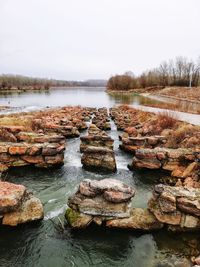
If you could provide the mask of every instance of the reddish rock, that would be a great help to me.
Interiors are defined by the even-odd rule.
[[[192,162],[194,163],[189,164],[187,168],[185,169],[183,173],[183,177],[185,178],[192,175],[194,172],[194,171],[198,169],[198,163],[196,162]]]
[[[138,133],[136,128],[134,127],[128,127],[123,130],[127,133],[129,134],[127,135],[134,137],[132,136],[137,136]]]
[[[0,153],[7,153],[8,151],[8,145],[7,145],[3,142],[1,143],[0,144]]]
[[[4,213],[12,211],[17,209],[21,203],[24,196],[26,190],[24,186],[23,185],[19,185],[6,182],[1,182],[0,180],[0,214],[4,214]]]
[[[47,156],[52,156],[57,154],[58,152],[57,153],[57,148],[60,146],[56,144],[54,145],[55,144],[50,144],[48,145],[44,147],[43,147],[42,151],[42,155]]]
[[[28,155],[33,156],[41,154],[42,150],[42,145],[34,145],[30,147],[27,152]]]
[[[14,134],[16,134],[20,132],[20,131],[24,131],[25,129],[25,127],[23,126],[1,126],[1,128],[3,128]]]
[[[45,162],[50,165],[61,165],[63,164],[64,156],[63,154],[58,154],[54,156],[45,156]]]
[[[19,159],[18,158],[17,156],[13,156],[6,153],[1,153],[0,156],[0,162],[3,163],[11,163]]]
[[[22,155],[26,154],[28,148],[27,146],[16,144],[18,145],[13,145],[9,147],[9,153],[12,155]]]
[[[22,158],[22,159],[28,163],[33,164],[39,164],[44,163],[44,160],[43,156],[40,155],[36,156],[25,155],[20,157]]]
[[[162,166],[160,161],[155,158],[149,159],[151,158],[143,159],[138,159],[135,157],[134,156],[131,168],[136,168],[134,167],[138,168],[155,169],[160,169],[161,167]]]
[[[119,203],[128,201],[134,196],[134,192],[130,193],[120,192],[118,191],[106,190],[103,195],[104,195],[104,198],[109,201],[115,203]]]
[[[8,170],[8,168],[10,167],[5,164],[0,163],[0,173],[2,173]]]
[[[11,212],[7,213],[3,216],[2,224],[5,225],[12,226],[16,226],[19,224],[21,224],[33,221],[40,220],[44,217],[43,205],[39,199],[33,196],[29,196],[16,211]]]

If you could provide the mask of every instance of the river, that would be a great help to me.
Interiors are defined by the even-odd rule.
[[[64,212],[67,206],[67,198],[76,190],[79,183],[82,179],[89,178],[93,179],[114,178],[118,179],[136,188],[136,195],[133,200],[134,207],[146,207],[154,184],[159,175],[154,172],[147,172],[129,171],[127,165],[131,160],[132,157],[118,149],[119,143],[118,136],[119,132],[112,121],[112,130],[108,132],[115,140],[115,152],[118,170],[116,174],[102,174],[90,172],[82,169],[80,160],[81,156],[79,151],[80,139],[76,138],[67,141],[67,147],[65,155],[65,164],[61,168],[52,170],[44,170],[33,168],[21,168],[10,170],[6,175],[5,179],[8,181],[23,184],[37,196],[40,198],[44,205],[45,213],[45,219],[39,223],[33,224],[22,225],[16,228],[0,227],[0,267],[71,267],[69,266],[86,267],[92,266],[99,267],[123,266],[126,267],[158,267],[185,266],[182,261],[184,256],[189,254],[191,248],[188,244],[193,240],[199,240],[200,234],[173,234],[163,230],[152,233],[145,233],[104,229],[96,227],[77,232],[67,229],[63,232],[58,231],[54,225],[59,223],[57,216],[63,221],[64,219]],[[57,89],[46,92],[42,92],[2,95],[0,101],[0,105],[9,104],[17,108],[15,110],[30,110],[43,108],[47,106],[79,105],[100,107],[104,106],[109,107],[115,104],[130,104],[139,106],[144,101],[148,101],[148,99],[143,97],[133,95],[129,96],[125,95],[110,96],[102,89],[98,88],[75,88],[71,89]]]

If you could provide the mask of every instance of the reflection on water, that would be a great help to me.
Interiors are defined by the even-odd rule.
[[[108,93],[110,101],[113,102],[115,102],[117,104],[126,104],[131,105],[133,104],[137,106],[138,105],[142,105],[147,104],[151,105],[151,104],[160,102],[159,100],[150,98],[140,95],[132,93],[120,93],[114,92],[116,93]]]
[[[48,91],[36,91],[13,93],[14,92],[6,93],[2,93],[0,96],[0,105],[8,105],[16,107],[32,107],[30,106],[37,107],[55,106],[74,105],[78,105],[94,107],[101,107],[103,106],[110,107],[116,104],[134,104],[138,105],[143,103],[147,103],[158,102],[158,100],[153,100],[142,96],[136,95],[132,93],[117,93],[111,94],[106,92],[104,88],[84,88],[76,87],[74,88],[62,88],[52,89]]]

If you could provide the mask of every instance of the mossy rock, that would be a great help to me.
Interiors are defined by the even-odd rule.
[[[69,225],[72,226],[78,219],[80,215],[80,213],[76,211],[71,209],[72,208],[69,208],[66,210],[65,217]]]
[[[89,215],[83,214],[70,208],[69,208],[66,210],[65,217],[69,225],[73,228],[84,228],[88,226],[92,221],[93,217]]]

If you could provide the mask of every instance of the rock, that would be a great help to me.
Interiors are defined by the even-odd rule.
[[[76,229],[76,228],[80,229],[85,228],[92,222],[93,217],[89,215],[79,213],[78,211],[73,210],[70,208],[68,208],[66,212],[65,217],[68,223],[72,228]]]
[[[113,151],[107,148],[101,147],[88,147],[85,151],[81,159],[81,162],[85,168],[90,169],[100,170],[104,171],[115,172],[116,170],[116,164],[115,160],[114,153]]]
[[[130,215],[130,202],[117,203],[113,203],[104,199],[105,198],[101,195],[96,196],[92,198],[87,197],[80,194],[81,193],[76,193],[75,195],[70,198],[69,197],[68,203],[69,207],[82,213],[87,215],[109,217],[120,218],[129,217]]]
[[[175,168],[170,168],[173,170],[171,174],[174,178],[175,177],[183,178],[183,173],[185,170],[186,169],[185,166],[177,166],[177,168],[173,169]]]
[[[8,151],[8,146],[9,148],[8,144],[7,144],[4,142],[0,142],[0,153],[7,153]]]
[[[5,164],[0,163],[0,173],[2,173],[8,170],[9,167]]]
[[[14,145],[13,145],[9,147],[9,153],[12,155],[22,155],[26,154],[26,152],[28,148],[26,145],[18,144]]]
[[[169,160],[163,165],[162,169],[163,167],[163,170],[170,171],[172,172],[176,170],[180,170],[180,168],[179,161]]]
[[[83,152],[89,147],[106,147],[112,150],[113,149],[113,145],[114,141],[111,137],[107,136],[95,135],[90,135],[86,136],[82,136],[81,138],[80,151]]]
[[[128,127],[123,130],[127,133],[128,133],[129,136],[134,137],[132,136],[137,136],[138,133],[136,128],[134,127]]]
[[[163,212],[172,212],[176,211],[176,198],[171,194],[167,192],[162,192],[159,198],[159,203],[160,207]]]
[[[163,226],[163,224],[159,222],[153,214],[146,209],[136,208],[135,208],[131,210],[131,213],[129,218],[119,219],[109,220],[106,222],[106,226],[110,228],[120,228],[134,230],[140,230],[147,231],[161,229]]]
[[[119,203],[124,202],[130,200],[130,199],[133,195],[132,194],[123,192],[115,191],[109,190],[111,191],[105,191],[104,194],[104,198],[109,201],[115,203]]]
[[[198,196],[194,199],[192,200],[186,196],[187,197],[178,197],[177,200],[177,207],[182,211],[193,215],[200,216],[200,195]]]
[[[58,165],[63,165],[64,155],[62,154],[58,154],[54,156],[45,156],[45,161],[49,166]]]
[[[16,226],[19,224],[21,224],[33,221],[40,220],[43,218],[44,214],[43,210],[43,206],[40,200],[37,198],[33,196],[29,196],[23,203],[21,207],[20,206],[18,210],[12,212],[6,213],[3,218],[2,223],[3,225]]]
[[[197,257],[196,257],[194,261],[196,263],[194,264],[200,265],[200,256],[199,256]]]
[[[196,217],[189,215],[184,215],[186,216],[182,216],[181,227],[190,228],[195,228],[199,227],[198,228],[200,227],[199,223],[199,219]]]
[[[26,188],[22,185],[14,184],[6,182],[1,182],[0,180],[0,214],[4,214],[15,210],[20,206],[24,197],[26,190]]]
[[[194,172],[198,167],[198,166],[197,162],[192,162],[192,163],[188,165],[188,166],[184,171],[182,176],[184,177],[182,178],[185,178],[192,175]]]
[[[159,184],[154,187],[153,197],[149,200],[148,207],[149,209],[155,216],[160,222],[167,224],[171,226],[178,226],[175,228],[170,228],[176,230],[177,230],[198,229],[200,228],[200,189],[189,188],[179,187],[175,187],[163,185]]]
[[[0,131],[1,141],[8,142],[17,142],[17,139],[14,134],[5,129],[1,129],[0,127]]]
[[[113,179],[93,180],[85,179],[80,183],[78,191],[71,197],[69,198],[68,203],[69,207],[75,211],[77,211],[82,214],[90,215],[94,217],[100,217],[98,221],[104,217],[119,218],[129,217],[130,213],[130,199],[134,196],[135,190],[131,187],[127,185],[120,181]]]
[[[160,161],[155,158],[153,159],[146,159],[140,160],[134,157],[133,160],[131,167],[131,168],[135,169],[134,168],[144,169],[142,168],[149,169],[159,169],[161,168],[161,164]]]
[[[28,163],[33,164],[40,164],[44,163],[44,159],[41,155],[35,156],[33,156],[25,155],[21,157],[22,159]]]
[[[179,211],[172,212],[168,213],[162,212],[158,203],[152,199],[148,202],[148,207],[151,212],[152,212],[159,222],[172,225],[180,225],[181,221],[181,212]]]
[[[104,179],[99,181],[95,180],[92,180],[86,179],[81,182],[79,186],[79,190],[82,195],[92,197],[102,194],[106,200],[111,202],[118,203],[129,201],[134,195],[135,194],[135,190],[131,187],[118,180],[114,179]]]
[[[49,144],[47,145],[44,147],[43,147],[42,151],[42,155],[47,156],[53,156],[57,154],[58,152],[57,153],[57,148],[60,146],[56,144]]]

